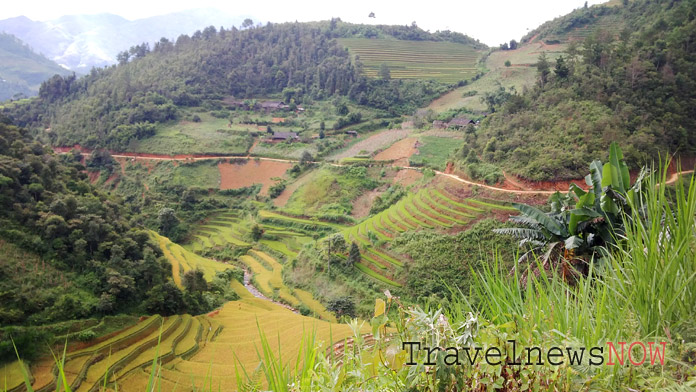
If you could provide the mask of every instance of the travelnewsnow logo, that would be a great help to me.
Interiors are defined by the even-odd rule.
[[[419,342],[402,342],[402,350],[409,350],[409,360],[405,364],[410,366],[418,365],[417,359],[425,359],[423,365],[432,366],[438,365],[434,360],[441,351],[445,353],[443,361],[446,366],[452,366],[475,365],[482,361],[492,366],[507,365],[543,365],[547,363],[553,366],[560,366],[567,363],[571,365],[608,366],[629,364],[635,366],[647,364],[653,365],[657,364],[664,365],[665,358],[666,342],[607,342],[606,347],[598,346],[589,348],[583,347],[551,347],[547,349],[540,347],[530,347],[518,348],[516,340],[507,340],[508,345],[504,347],[491,346],[486,348],[478,346],[468,347],[430,347],[424,346]],[[510,357],[512,362],[503,360]],[[608,357],[605,362],[605,352]]]

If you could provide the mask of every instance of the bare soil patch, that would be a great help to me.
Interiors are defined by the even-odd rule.
[[[393,181],[394,184],[398,184],[402,186],[407,187],[411,185],[420,180],[424,176],[421,172],[414,170],[404,169],[399,171],[394,177]]]
[[[288,169],[292,166],[291,163],[283,162],[260,160],[248,160],[248,161],[237,163],[230,163],[224,162],[218,164],[221,179],[220,186],[220,190],[231,189],[237,189],[254,185],[255,184],[262,184],[261,195],[266,195],[269,187],[275,183],[271,178],[276,177],[282,177]]]
[[[377,133],[357,142],[345,150],[332,155],[329,159],[338,160],[345,158],[352,157],[365,153],[371,154],[380,149],[387,147],[397,141],[407,137],[411,132],[410,130],[398,129],[393,129]]]
[[[371,207],[374,202],[375,198],[383,193],[387,189],[380,188],[370,191],[364,193],[357,198],[353,202],[352,216],[357,219],[363,218],[369,215]]]
[[[418,152],[418,138],[409,137],[396,142],[386,149],[376,155],[374,159],[378,161],[394,161],[394,165],[404,166],[408,166],[408,159],[414,154]]]

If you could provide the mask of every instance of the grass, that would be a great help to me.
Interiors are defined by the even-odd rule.
[[[229,120],[214,117],[207,113],[196,113],[201,119],[201,122],[182,121],[159,126],[155,136],[135,142],[129,147],[130,151],[145,153],[166,154],[207,154],[246,155],[252,143],[251,135],[241,133],[228,127]]]
[[[395,287],[400,287],[403,286],[399,283],[391,280],[383,276],[378,274],[372,270],[368,267],[361,263],[356,263],[355,266],[358,270],[367,275],[379,281]]]
[[[335,229],[341,229],[345,227],[334,223],[321,221],[313,219],[308,219],[296,217],[285,215],[270,211],[263,210],[259,212],[259,216],[264,219],[269,219],[273,221],[282,222],[297,223],[302,225],[323,227]]]
[[[507,210],[511,207],[489,202],[484,202],[472,199],[460,199],[450,194],[443,189],[422,189],[416,193],[410,194],[385,210],[361,222],[342,231],[345,238],[356,242],[361,246],[362,266],[358,270],[372,277],[378,275],[388,280],[394,281],[388,277],[395,277],[401,275],[398,269],[404,266],[403,262],[388,254],[385,249],[393,239],[385,234],[400,233],[408,230],[427,229],[439,230],[451,228],[455,226],[466,226],[478,219],[485,217],[485,212],[493,210]],[[371,232],[383,245],[373,243],[369,241]],[[376,269],[368,273],[369,265],[373,265]],[[472,204],[479,206],[473,208]]]
[[[370,77],[377,77],[381,64],[386,64],[390,70],[391,77],[397,79],[432,79],[447,83],[451,83],[472,78],[476,73],[476,65],[479,54],[476,50],[467,45],[448,42],[420,41],[412,41],[380,39],[344,38],[338,40],[340,44],[348,48],[352,55],[359,56],[364,65],[364,73]]]
[[[536,80],[536,70],[533,66],[536,62],[541,52],[545,52],[550,62],[554,63],[556,58],[562,54],[565,49],[565,45],[546,46],[537,42],[532,44],[522,45],[517,50],[495,51],[486,58],[485,66],[488,72],[480,78],[462,87],[455,89],[432,102],[428,107],[438,113],[450,110],[456,110],[464,108],[476,112],[484,112],[489,110],[481,100],[485,93],[492,92],[502,86],[507,89],[513,87],[518,93],[523,91],[525,86],[530,87]],[[505,67],[505,61],[510,61],[511,67]]]
[[[438,170],[444,170],[446,166],[447,162],[450,157],[456,150],[460,146],[456,143],[453,143],[451,138],[432,136],[422,136],[419,140],[418,152],[410,157],[409,161],[411,165],[426,166],[434,168]]]

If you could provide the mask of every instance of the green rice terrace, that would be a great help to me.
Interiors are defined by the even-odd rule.
[[[342,231],[348,241],[355,241],[361,248],[361,261],[355,265],[360,272],[393,287],[401,287],[399,274],[405,262],[399,256],[389,253],[387,246],[395,236],[408,230],[425,229],[433,229],[445,231],[460,231],[482,218],[492,211],[509,211],[514,209],[508,206],[486,202],[470,198],[464,199],[454,195],[443,188],[423,189],[414,194],[412,193],[387,209],[367,219],[356,225]]]
[[[355,56],[358,56],[363,63],[365,75],[377,78],[381,64],[386,64],[389,69],[392,78],[403,79],[432,79],[443,82],[452,83],[471,78],[477,73],[476,63],[479,57],[479,52],[467,45],[449,42],[421,41],[410,41],[387,39],[346,38],[337,40]]]

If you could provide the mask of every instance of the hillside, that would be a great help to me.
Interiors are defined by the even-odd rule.
[[[0,20],[0,31],[15,35],[32,47],[36,52],[41,53],[52,60],[80,74],[88,73],[93,67],[108,66],[117,63],[117,53],[144,42],[153,45],[162,38],[173,39],[182,34],[190,34],[207,26],[225,26],[240,25],[244,16],[231,16],[214,9],[195,9],[140,19],[131,21],[119,16],[111,14],[81,15],[67,15],[51,21],[34,21],[24,16]]]
[[[465,172],[480,161],[500,167],[507,172],[531,180],[571,179],[581,177],[582,162],[601,155],[606,144],[616,140],[623,146],[629,165],[634,168],[658,156],[677,153],[688,158],[696,153],[695,114],[696,53],[691,41],[696,33],[696,23],[689,16],[694,4],[690,1],[676,3],[632,1],[626,6],[606,8],[598,7],[576,11],[570,15],[604,12],[619,16],[627,28],[618,35],[600,28],[577,45],[571,41],[562,59],[539,58],[535,65],[535,84],[524,92],[499,90],[488,96],[492,104],[489,110],[496,110],[468,140],[461,152],[458,167]],[[546,27],[554,31],[553,24]]]
[[[57,74],[65,76],[70,74],[70,72],[42,55],[36,53],[28,46],[19,39],[10,34],[0,33],[0,101],[15,98],[24,98],[37,95],[42,82]]]
[[[122,56],[121,63],[115,67],[94,70],[84,77],[53,78],[42,85],[39,99],[3,109],[17,123],[37,131],[50,128],[51,132],[43,140],[59,146],[78,144],[91,148],[101,146],[123,151],[133,142],[150,137],[158,130],[150,125],[167,125],[182,118],[191,110],[215,111],[220,118],[230,118],[229,110],[258,109],[268,112],[263,106],[264,101],[284,102],[286,109],[329,99],[343,119],[333,127],[337,130],[363,121],[357,114],[344,112],[341,107],[351,103],[382,112],[381,117],[393,118],[410,112],[447,90],[450,86],[435,80],[375,79],[364,76],[362,62],[353,58],[335,38],[350,34],[343,29],[344,23],[320,22],[303,24],[298,23],[274,24],[244,30],[207,28],[191,36],[182,35],[174,41],[163,40],[151,49],[141,44]],[[431,35],[413,27],[403,29],[426,34],[421,44],[432,47],[440,45],[456,46],[465,52],[469,63],[476,55],[469,45],[453,42],[433,42],[447,39],[462,40],[460,36]],[[466,78],[472,73],[468,70],[454,78]],[[342,104],[340,97],[346,97],[349,101]],[[245,123],[249,123],[248,116],[241,116]],[[305,130],[303,122],[295,122]]]

